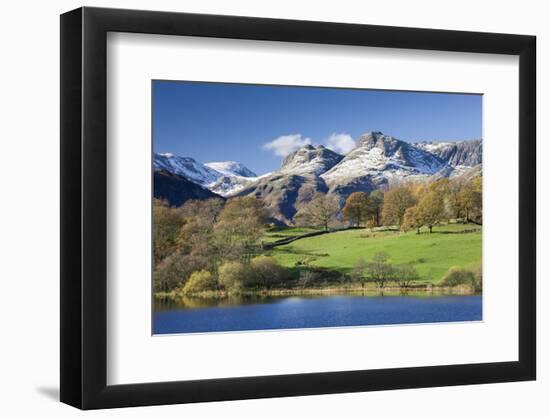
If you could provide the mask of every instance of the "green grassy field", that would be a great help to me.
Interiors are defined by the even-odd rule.
[[[270,252],[284,267],[295,269],[298,262],[315,267],[334,269],[349,273],[359,258],[369,261],[376,252],[383,251],[389,255],[389,262],[399,264],[408,263],[416,268],[420,280],[438,282],[452,266],[465,267],[480,263],[482,255],[482,232],[458,233],[466,229],[473,229],[472,225],[453,224],[444,226],[434,227],[434,233],[430,234],[424,229],[419,236],[413,232],[403,233],[392,231],[379,231],[372,232],[362,229],[344,231],[302,239],[283,246],[273,248]],[[267,233],[265,241],[272,241],[287,236],[305,233],[313,229],[297,228],[288,228]]]

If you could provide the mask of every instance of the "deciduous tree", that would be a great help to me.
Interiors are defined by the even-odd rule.
[[[393,267],[394,271],[394,276],[399,285],[402,289],[410,287],[412,282],[418,279],[418,273],[412,265],[402,264],[401,265],[397,265]]]
[[[420,200],[416,208],[416,217],[419,224],[427,226],[429,228],[429,232],[432,233],[432,228],[441,221],[444,215],[444,204],[443,195],[439,190],[434,188],[425,193]]]
[[[367,202],[367,213],[369,217],[373,220],[376,226],[380,226],[382,217],[382,209],[384,201],[384,193],[379,190],[374,190],[369,194]]]
[[[373,258],[371,262],[367,263],[366,269],[366,273],[369,280],[373,282],[377,285],[379,289],[383,289],[388,281],[392,279],[394,270],[390,264],[388,264],[388,260],[389,256],[385,252],[381,251],[374,254]]]
[[[310,202],[305,205],[296,213],[295,218],[296,223],[302,225],[323,227],[325,231],[328,231],[330,225],[334,222],[339,211],[339,203],[337,197],[321,193],[317,193]]]
[[[420,228],[422,227],[422,223],[418,213],[417,205],[406,209],[401,227],[402,231],[406,232],[413,229],[416,229],[416,234],[420,234]]]
[[[363,258],[359,258],[356,262],[352,270],[351,274],[351,278],[353,282],[360,282],[363,289],[365,284],[368,280],[367,271],[367,262]]]
[[[464,187],[465,181],[460,176],[449,181],[447,192],[447,198],[450,214],[452,218],[457,219],[462,218],[463,208],[462,192]]]
[[[252,197],[238,197],[228,201],[219,215],[214,227],[214,238],[218,252],[223,259],[240,259],[244,261],[248,261],[258,245],[258,242],[263,235],[267,214],[262,202]]]
[[[166,201],[154,199],[153,204],[153,250],[154,264],[157,265],[164,259],[174,252],[178,246],[177,241],[179,231],[185,220],[176,209],[170,207]]]
[[[416,204],[416,200],[410,188],[407,184],[403,184],[392,187],[385,195],[382,211],[382,217],[384,225],[397,225],[401,226],[406,209],[415,205]]]
[[[355,192],[349,195],[342,210],[343,219],[349,221],[351,225],[359,226],[365,221],[368,215],[368,197],[366,193],[362,192]]]
[[[482,224],[482,177],[480,176],[474,178],[467,182],[461,192],[461,198],[465,217],[465,221],[480,224]]]

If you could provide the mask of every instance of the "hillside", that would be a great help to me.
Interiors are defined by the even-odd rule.
[[[163,200],[167,200],[170,205],[176,207],[181,205],[188,200],[195,199],[202,200],[210,198],[223,198],[218,195],[203,187],[191,181],[184,177],[164,170],[154,171],[153,182],[154,197]]]
[[[421,280],[437,283],[452,266],[467,267],[481,262],[482,230],[471,233],[459,233],[466,229],[472,229],[472,226],[459,224],[434,227],[434,234],[424,233],[417,235],[413,232],[405,233],[389,231],[369,232],[364,229],[342,231],[298,240],[287,245],[274,248],[270,252],[284,267],[296,269],[298,263],[307,263],[307,266],[334,269],[348,274],[359,258],[369,261],[376,252],[383,251],[390,255],[389,263],[409,264],[415,267]],[[273,232],[279,236],[288,233],[293,236],[292,227],[285,230]]]

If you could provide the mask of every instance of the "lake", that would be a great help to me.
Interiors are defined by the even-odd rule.
[[[153,334],[218,332],[253,330],[287,329],[422,323],[456,322],[465,321],[478,321],[482,319],[482,296],[446,296],[442,295],[398,296],[331,295],[325,296],[246,297],[217,300],[186,299],[179,303],[167,300],[156,300],[153,321]]]

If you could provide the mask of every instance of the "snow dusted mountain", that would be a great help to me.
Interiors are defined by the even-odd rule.
[[[412,143],[399,140],[377,131],[365,133],[357,139],[355,148],[344,156],[322,146],[306,145],[285,157],[279,170],[258,177],[242,164],[233,161],[202,164],[189,157],[180,157],[169,154],[154,154],[155,171],[166,171],[182,177],[203,188],[207,193],[194,190],[193,195],[206,195],[210,192],[229,198],[248,195],[261,198],[275,220],[288,224],[302,204],[309,201],[316,192],[328,193],[338,195],[342,201],[351,193],[357,191],[369,192],[396,182],[458,176],[473,177],[481,174],[482,148],[481,140],[453,142],[422,142]],[[170,186],[174,189],[172,184],[185,184],[171,180]]]
[[[427,178],[447,168],[447,164],[436,155],[405,142],[379,132],[369,132],[358,138],[356,147],[350,152],[336,165],[321,176],[327,184],[331,192],[345,197],[355,191],[363,191],[368,192],[392,182],[397,181]]]
[[[446,142],[435,142],[425,141],[414,143],[416,147],[427,151],[439,157],[449,165],[452,167],[457,167],[461,166],[466,167],[473,167],[482,163],[482,140],[466,140],[468,141]]]
[[[316,192],[327,192],[328,188],[320,176],[341,161],[343,157],[335,152],[322,146],[307,145],[289,154],[283,161],[279,170],[261,177],[235,195],[241,196],[252,195],[262,199],[274,219],[286,223],[293,217],[300,205],[310,200]]]
[[[233,175],[235,176],[225,176],[221,177],[215,182],[208,185],[208,187],[211,191],[216,193],[225,197],[229,197],[238,193],[243,189],[248,186],[255,183],[260,177],[251,177],[239,176]]]
[[[234,176],[250,178],[258,176],[245,166],[243,164],[233,161],[226,161],[224,162],[213,162],[205,163],[204,165],[217,171],[228,177],[234,177]]]
[[[218,180],[223,174],[213,169],[198,162],[190,157],[177,156],[170,153],[154,153],[153,166],[155,171],[164,170],[184,177],[200,185],[204,186],[212,183]]]
[[[208,189],[213,192],[222,196],[226,196],[236,193],[259,178],[252,171],[242,164],[234,161],[220,162],[213,162],[205,164],[201,164],[194,159],[189,157],[178,156],[168,153],[160,154],[154,153],[153,165],[155,172],[163,170],[185,178]]]

